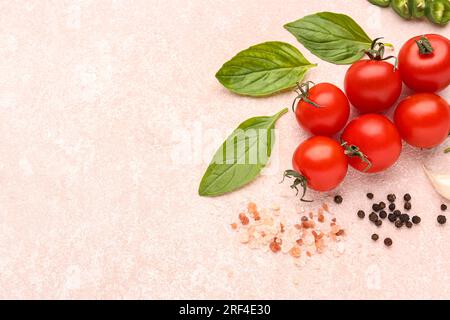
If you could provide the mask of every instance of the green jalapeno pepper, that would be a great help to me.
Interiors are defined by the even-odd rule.
[[[396,13],[402,17],[406,19],[411,19],[412,16],[410,10],[408,3],[408,0],[392,0],[391,2],[391,6]]]
[[[422,18],[425,14],[425,9],[427,4],[427,0],[408,0],[408,4],[410,11],[412,17],[417,18]]]
[[[391,0],[367,0],[371,3],[378,6],[383,7],[388,7],[390,4]]]
[[[448,0],[428,0],[426,8],[425,13],[428,19],[432,22],[437,24],[444,25],[448,23],[450,19],[450,1]]]

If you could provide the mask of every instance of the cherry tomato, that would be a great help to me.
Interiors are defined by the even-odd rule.
[[[298,146],[293,155],[292,164],[295,171],[289,170],[285,172],[285,176],[296,178],[294,185],[300,184],[306,189],[306,185],[312,189],[319,191],[328,191],[337,187],[343,180],[347,174],[348,166],[348,160],[344,153],[344,150],[340,144],[331,138],[322,136],[314,136],[305,141]]]
[[[367,114],[358,117],[351,121],[344,130],[341,139],[345,145],[347,154],[351,156],[349,159],[349,164],[359,171],[371,173],[379,172],[385,170],[393,165],[399,157],[402,149],[401,137],[396,127],[389,119],[382,115],[376,114]]]
[[[348,100],[343,91],[334,85],[329,83],[320,83],[309,89],[309,84],[306,84],[306,91],[300,87],[303,91],[299,93],[299,101],[295,110],[296,118],[301,127],[314,135],[318,135],[331,136],[343,129],[349,118],[350,108]]]
[[[432,148],[442,143],[448,136],[450,129],[450,109],[449,105],[444,99],[433,93],[419,93],[406,98],[400,102],[395,112],[394,119],[396,125],[403,139],[409,144],[416,147],[425,148]]]
[[[437,92],[446,88],[450,83],[450,40],[440,35],[432,34],[414,37],[406,42],[401,49],[399,55],[399,69],[403,81],[408,87],[417,92]]]
[[[400,74],[393,65],[385,61],[379,60],[369,60],[361,60],[353,64],[348,70],[345,77],[345,90],[348,98],[354,107],[363,113],[372,113],[384,111],[392,106],[396,102],[400,95],[402,90],[402,83]]]

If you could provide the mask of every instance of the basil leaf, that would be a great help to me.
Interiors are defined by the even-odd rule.
[[[233,92],[244,95],[255,96],[260,96],[269,95],[282,90],[294,87],[296,83],[302,80],[308,70],[316,65],[309,62],[301,53],[298,49],[287,43],[279,42],[266,42],[251,47],[239,53],[223,65],[221,69],[217,72],[216,77],[220,83]]]
[[[274,141],[273,133],[273,129],[277,120],[284,114],[288,112],[287,107],[273,116],[266,116],[256,117],[248,119],[239,125],[216,152],[201,181],[199,188],[199,195],[204,196],[218,196],[235,190],[245,185],[257,177],[262,169],[266,164],[271,154]]]
[[[370,49],[372,41],[364,31],[353,19],[346,15],[329,12],[320,12],[303,18],[285,25],[284,27],[297,38],[297,40],[311,52],[323,60],[336,64],[350,64],[362,58],[364,49]]]

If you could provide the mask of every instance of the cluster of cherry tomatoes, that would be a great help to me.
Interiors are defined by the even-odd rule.
[[[346,176],[349,164],[360,172],[375,173],[385,170],[393,165],[399,158],[402,148],[402,139],[412,146],[420,148],[432,148],[442,143],[448,136],[450,129],[450,108],[446,100],[436,94],[450,85],[450,40],[440,35],[430,34],[411,38],[401,49],[398,59],[394,57],[384,57],[385,45],[376,39],[373,43],[371,49],[365,52],[370,57],[352,64],[346,74],[344,83],[345,93],[333,84],[321,83],[314,85],[310,82],[299,85],[298,96],[293,105],[298,124],[314,136],[299,145],[293,156],[293,170],[285,171],[285,177],[295,178],[292,188],[303,187],[303,197],[307,187],[320,191],[329,191],[338,186]],[[395,104],[402,92],[402,82],[416,93],[402,100],[396,108],[393,122],[380,113],[389,109]],[[350,112],[350,103],[362,114],[347,124]],[[331,138],[343,129],[339,142]],[[395,59],[395,65],[385,61],[391,58]]]

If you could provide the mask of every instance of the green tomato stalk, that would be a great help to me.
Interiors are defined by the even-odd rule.
[[[304,198],[307,190],[307,179],[301,174],[294,170],[289,169],[291,170],[286,170],[283,175],[283,179],[280,183],[284,182],[285,178],[293,178],[294,180],[291,186],[290,185],[291,189],[295,189],[296,191],[296,195],[298,195],[299,191],[298,186],[301,186],[302,190],[302,195],[300,200],[303,202],[314,202],[311,200],[307,200]]]

